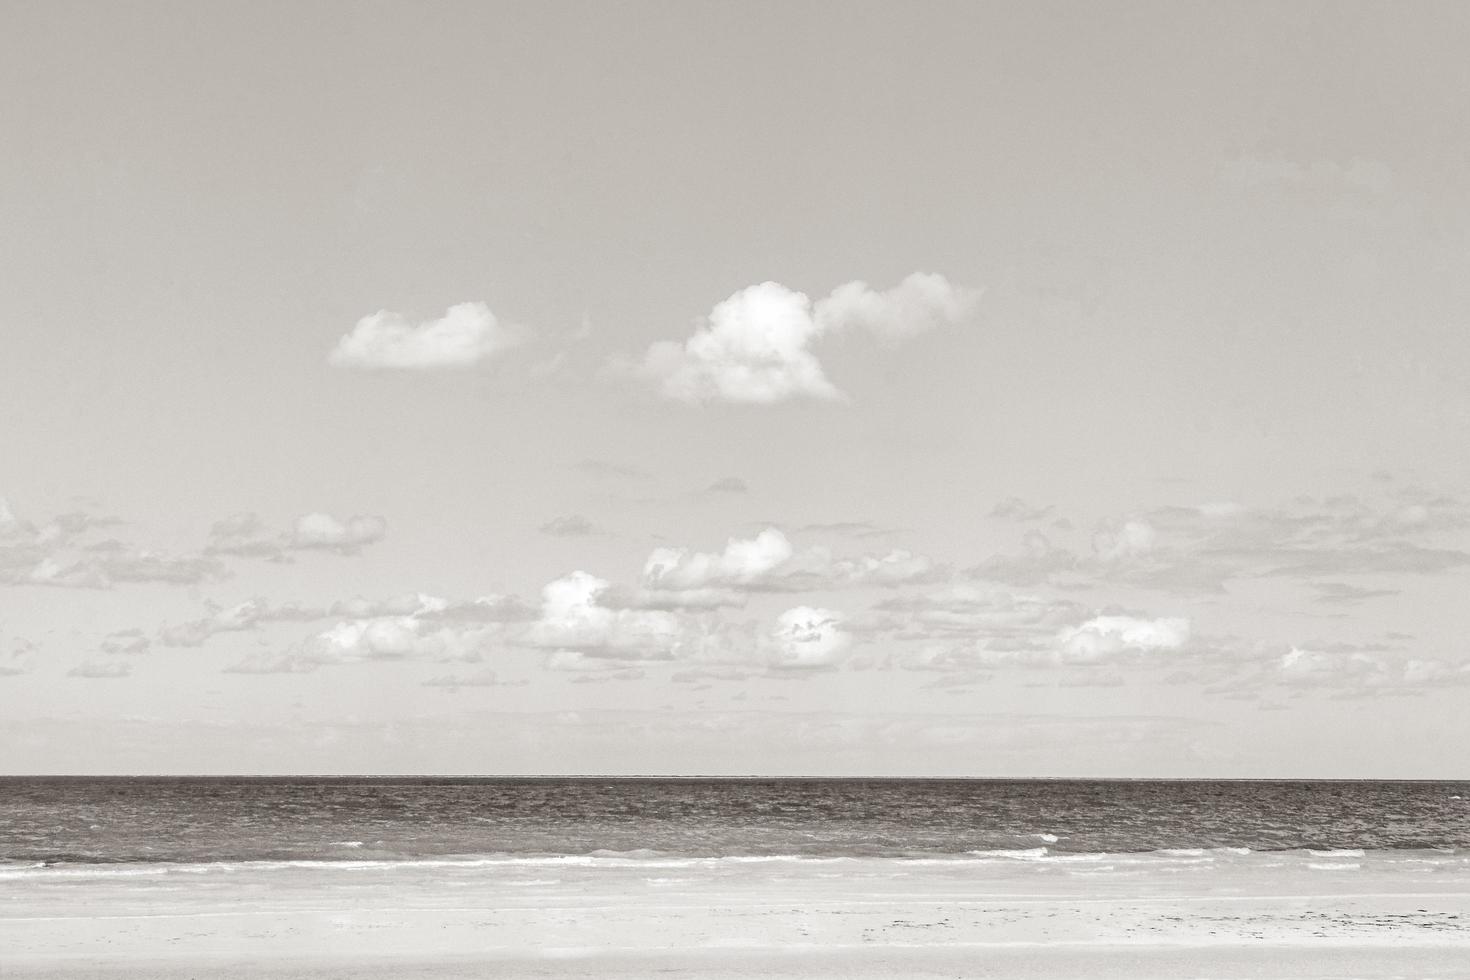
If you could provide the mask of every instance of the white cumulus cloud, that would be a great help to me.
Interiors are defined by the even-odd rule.
[[[781,612],[772,634],[774,661],[777,666],[798,668],[831,666],[843,658],[851,645],[851,636],[841,629],[842,615],[829,609],[801,606]]]
[[[1065,629],[1058,637],[1058,649],[1064,659],[1076,662],[1098,661],[1129,653],[1148,653],[1181,649],[1190,638],[1190,622],[1183,618],[1166,618],[1152,619],[1121,615],[1099,615],[1077,626]]]
[[[722,552],[715,553],[694,552],[687,549],[663,548],[654,550],[646,561],[643,574],[645,585],[655,589],[679,590],[750,584],[759,580],[792,558],[795,550],[780,529],[768,528],[750,540],[730,538]]]
[[[852,330],[863,330],[885,341],[904,340],[925,332],[959,322],[970,314],[980,295],[978,290],[952,286],[943,275],[917,272],[905,278],[898,286],[885,290],[876,290],[860,280],[837,287],[828,297],[815,304],[815,319],[820,333],[835,333]]]
[[[900,341],[934,328],[959,322],[971,312],[979,291],[952,286],[942,275],[915,272],[893,289],[878,291],[861,282],[848,282],[814,304],[807,295],[771,281],[746,287],[714,307],[685,342],[661,341],[650,346],[638,370],[667,398],[692,403],[715,401],[752,404],[769,404],[793,399],[840,400],[844,395],[829,381],[811,347],[821,336],[863,330],[885,341]]]
[[[668,657],[680,638],[680,620],[669,612],[609,607],[600,601],[610,588],[608,581],[583,571],[575,571],[547,584],[542,591],[541,616],[526,631],[526,640],[533,646],[585,653],[589,655],[660,659]]]

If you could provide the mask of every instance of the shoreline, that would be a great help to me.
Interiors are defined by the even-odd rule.
[[[1463,977],[1470,958],[1470,871],[1462,863],[1426,870],[1364,862],[1335,870],[1245,862],[1204,870],[1192,864],[1110,873],[1019,863],[933,865],[875,859],[847,866],[761,863],[712,867],[607,866],[282,868],[95,878],[37,875],[7,881],[0,898],[5,980],[269,978],[641,977],[660,972],[708,978],[946,976],[1069,978],[1314,978]]]
[[[143,960],[8,966],[4,975],[15,980],[206,980],[483,980],[488,977],[522,980],[616,978],[620,980],[662,975],[719,980],[756,980],[760,978],[944,978],[970,977],[1015,980],[1269,980],[1374,980],[1411,975],[1418,980],[1462,980],[1466,952],[1461,946],[1381,948],[1330,945],[1296,948],[1259,944],[1214,947],[1122,947],[1098,945],[1042,950],[1006,948],[976,949],[933,947],[910,949],[741,949],[645,951],[635,954],[603,952],[593,956],[550,955],[524,958],[467,957],[367,959],[317,957],[286,961],[252,959],[211,961]]]

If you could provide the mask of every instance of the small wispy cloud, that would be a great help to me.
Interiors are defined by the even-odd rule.
[[[892,587],[908,583],[934,581],[948,572],[925,556],[898,549],[885,554],[837,558],[825,547],[815,546],[798,552],[781,530],[769,527],[750,539],[731,538],[719,552],[701,552],[683,548],[660,548],[651,552],[643,568],[642,585],[651,599],[677,605],[740,604],[740,594],[755,592],[794,592],[862,586]]]
[[[235,514],[216,522],[212,525],[204,551],[206,555],[225,555],[262,558],[275,561],[289,560],[289,551],[327,551],[346,556],[358,555],[366,546],[382,541],[387,531],[387,520],[380,515],[355,515],[341,519],[322,511],[300,515],[287,531],[273,531],[254,513]]]
[[[68,671],[68,676],[89,679],[117,679],[129,676],[132,671],[131,661],[121,660],[109,661],[85,661],[75,666]]]
[[[745,480],[739,477],[731,476],[726,476],[715,481],[704,489],[706,494],[744,494],[749,492],[749,486]]]
[[[578,514],[573,514],[555,518],[541,525],[538,530],[543,534],[556,537],[583,537],[599,535],[604,533],[601,529],[585,516]]]
[[[524,330],[501,323],[484,302],[470,302],[451,306],[443,317],[414,323],[397,313],[383,310],[360,319],[353,330],[341,338],[328,356],[329,363],[336,367],[371,370],[426,370],[467,368],[524,341]]]
[[[510,681],[502,680],[494,670],[486,668],[466,674],[444,674],[431,677],[421,682],[422,686],[444,688],[451,691],[466,687],[516,687],[525,686],[529,683],[524,680]]]
[[[355,554],[364,546],[381,540],[386,532],[387,523],[383,517],[375,515],[354,515],[342,521],[329,514],[317,512],[304,515],[297,519],[291,535],[291,546],[300,549],[328,550],[344,554]]]
[[[151,645],[151,641],[141,629],[128,629],[113,632],[106,635],[99,644],[99,649],[104,653],[110,654],[135,655],[146,653]]]

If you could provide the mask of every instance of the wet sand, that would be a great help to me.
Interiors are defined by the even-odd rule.
[[[1328,863],[1237,861],[1225,867],[1181,864],[1120,871],[891,861],[723,864],[665,867],[645,862],[557,866],[405,866],[143,869],[135,873],[34,875],[0,882],[0,976],[7,978],[225,977],[380,978],[700,976],[739,977],[1294,978],[1464,977],[1470,974],[1470,883],[1464,868],[1377,863],[1371,859]]]

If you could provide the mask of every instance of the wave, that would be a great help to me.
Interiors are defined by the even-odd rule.
[[[1040,847],[979,849],[956,853],[884,855],[783,853],[771,854],[693,854],[646,849],[619,850],[599,849],[577,854],[525,853],[498,853],[395,857],[384,856],[222,860],[189,862],[120,862],[70,856],[68,860],[0,861],[0,880],[51,878],[113,878],[214,874],[295,869],[343,873],[423,869],[470,872],[488,869],[584,869],[609,868],[730,870],[744,866],[833,865],[874,867],[943,866],[954,868],[1020,866],[1145,867],[1232,866],[1261,860],[1315,870],[1346,870],[1359,868],[1366,859],[1382,865],[1407,865],[1470,868],[1470,850],[1450,848],[1403,850],[1325,849],[1253,850],[1245,847],[1170,848],[1147,851],[1069,851]],[[354,842],[336,842],[340,846],[354,848]]]

